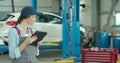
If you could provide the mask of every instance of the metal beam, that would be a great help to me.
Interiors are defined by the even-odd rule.
[[[81,61],[81,57],[80,52],[81,54],[80,41],[80,17],[79,19],[80,15],[80,0],[72,0],[72,7],[73,5],[72,14],[72,56],[75,57],[75,61],[77,62]]]
[[[96,22],[97,18],[96,19],[97,15],[96,17],[97,12],[96,7],[96,1],[98,0],[91,0],[92,4],[90,5],[92,6],[91,9],[91,26],[96,29],[93,30],[93,31],[97,31],[96,30],[97,23],[96,25],[97,20]]]
[[[62,0],[62,56],[64,59],[69,58],[70,58],[70,26],[68,18],[69,6],[69,0]]]
[[[31,3],[33,7],[37,10],[37,0],[31,0]]]
[[[111,0],[112,4],[109,15],[108,16],[106,25],[109,25],[111,17],[112,17],[113,13],[115,10],[116,6],[119,1],[120,0]]]
[[[12,12],[15,12],[14,1],[15,0],[11,0]]]
[[[106,11],[104,12],[99,13],[102,15],[105,14],[110,14],[110,12],[108,11]],[[115,13],[120,13],[120,11],[115,11]]]
[[[101,29],[101,18],[100,14],[101,10],[101,0],[96,0],[96,17],[97,15],[96,20],[96,25],[97,23],[96,27],[96,31],[100,31]]]
[[[101,2],[100,4],[101,0],[91,0],[92,4],[93,2],[92,6],[91,17],[92,19],[91,26],[95,28],[93,31],[100,31],[101,29],[101,15],[100,14],[101,10],[100,12],[101,8]]]

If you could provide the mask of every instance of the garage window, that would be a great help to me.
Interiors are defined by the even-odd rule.
[[[15,16],[8,14],[6,15],[0,19],[0,21],[5,21],[9,19],[12,19],[14,16],[15,18]]]
[[[50,15],[46,15],[48,19],[48,23],[55,24],[62,24],[62,23],[61,19],[55,16]]]

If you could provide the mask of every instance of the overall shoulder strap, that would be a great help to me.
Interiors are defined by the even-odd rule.
[[[34,31],[33,33],[32,28],[29,28],[32,35],[34,34]]]
[[[16,27],[12,27],[15,28],[17,31],[18,35],[22,34],[21,33],[20,29],[19,29],[15,26]],[[31,28],[29,28],[32,35],[34,34],[34,33]]]
[[[18,35],[22,34],[21,33],[20,29],[19,29],[15,26],[16,27],[12,27],[15,28],[17,31]]]

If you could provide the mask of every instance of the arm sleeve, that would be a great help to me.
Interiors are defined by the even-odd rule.
[[[9,54],[10,58],[14,59],[15,58],[19,58],[21,55],[18,47],[19,43],[19,37],[17,33],[16,29],[11,29],[8,34],[8,38],[9,48]]]

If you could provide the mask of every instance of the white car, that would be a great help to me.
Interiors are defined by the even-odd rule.
[[[43,13],[43,16],[37,16],[37,19],[35,23],[32,27],[32,29],[39,31],[43,31],[47,32],[47,36],[43,39],[43,42],[60,42],[62,39],[62,17],[52,13],[41,12]],[[21,13],[8,13],[5,18],[1,19],[0,22],[0,31],[1,29],[0,34],[0,39],[1,37],[6,45],[8,41],[8,35],[7,37],[9,29],[14,26],[20,14]],[[80,27],[80,30],[83,32],[85,32],[85,29],[82,27]]]

